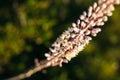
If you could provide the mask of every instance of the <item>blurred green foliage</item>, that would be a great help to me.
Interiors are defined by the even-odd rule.
[[[94,1],[98,1],[96,0],[0,0],[0,79],[4,79],[14,75],[16,75],[27,70],[32,67],[33,64],[34,66],[34,59],[36,58],[41,59],[39,60],[44,59],[44,53],[47,52],[49,47],[62,32],[71,25],[70,22],[75,22],[81,13],[89,7],[89,5],[92,5]],[[92,40],[88,46],[75,58],[71,60],[72,61],[67,64],[63,64],[62,68],[57,67],[51,68],[49,68],[45,71],[36,73],[27,80],[82,80],[120,80],[120,36],[119,38],[120,32],[120,24],[119,20],[120,14],[120,6],[116,6],[116,10],[113,12],[113,16],[109,18],[109,21],[103,26],[102,27],[102,32],[98,34],[98,36]]]

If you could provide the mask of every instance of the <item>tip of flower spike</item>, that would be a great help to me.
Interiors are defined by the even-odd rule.
[[[120,0],[115,0],[115,4],[119,4],[118,5],[120,4]]]

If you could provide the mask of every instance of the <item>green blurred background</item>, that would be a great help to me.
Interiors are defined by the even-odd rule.
[[[24,72],[33,67],[34,63],[34,59],[37,58],[40,60],[45,59],[44,54],[46,51],[47,53],[49,47],[64,30],[71,26],[71,23],[76,21],[79,17],[79,16],[84,10],[87,11],[88,7],[94,3],[92,2],[98,1],[96,0],[0,0],[0,80],[4,80],[6,78],[14,76],[20,73]],[[93,39],[90,43],[77,57],[73,59],[67,64],[63,64],[63,68],[55,67],[49,68],[37,73],[33,75],[29,78],[23,80],[120,80],[120,26],[120,6],[115,6],[116,8],[114,12],[112,17],[109,17],[109,21],[103,26],[100,28],[102,28],[102,32],[98,34],[98,36],[94,38]]]

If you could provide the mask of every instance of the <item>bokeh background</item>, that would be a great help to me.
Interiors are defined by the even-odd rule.
[[[45,59],[44,54],[44,53],[49,51],[48,49],[49,47],[64,30],[71,26],[71,23],[76,21],[82,13],[83,11],[87,11],[88,7],[94,3],[92,2],[94,2],[98,0],[0,0],[0,80],[3,80],[9,77],[11,77],[19,74],[20,73],[24,72],[33,67],[34,63],[34,59],[37,58],[40,60]],[[98,36],[94,38],[93,39],[90,43],[78,56],[74,58],[67,64],[63,64],[63,68],[57,67],[51,67],[44,70],[33,75],[29,78],[23,80],[120,80],[120,6],[115,6],[115,10],[112,17],[109,17],[109,21],[103,26],[100,28],[102,28],[102,32],[98,34]]]

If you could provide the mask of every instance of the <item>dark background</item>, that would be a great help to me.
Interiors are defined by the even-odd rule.
[[[11,77],[19,74],[28,70],[33,67],[34,63],[34,59],[37,58],[40,60],[45,59],[44,54],[46,51],[47,53],[49,47],[64,30],[71,26],[71,23],[76,21],[79,17],[79,16],[84,10],[87,11],[88,7],[94,3],[92,2],[98,1],[96,0],[0,0],[0,80],[3,80],[9,77]],[[93,39],[86,47],[77,57],[72,59],[68,64],[63,64],[63,68],[57,67],[51,67],[44,70],[33,75],[29,78],[24,80],[120,80],[120,6],[115,6],[115,10],[112,17],[109,17],[109,21],[103,26],[100,28],[102,28],[102,32],[98,34],[98,36],[94,38]]]

